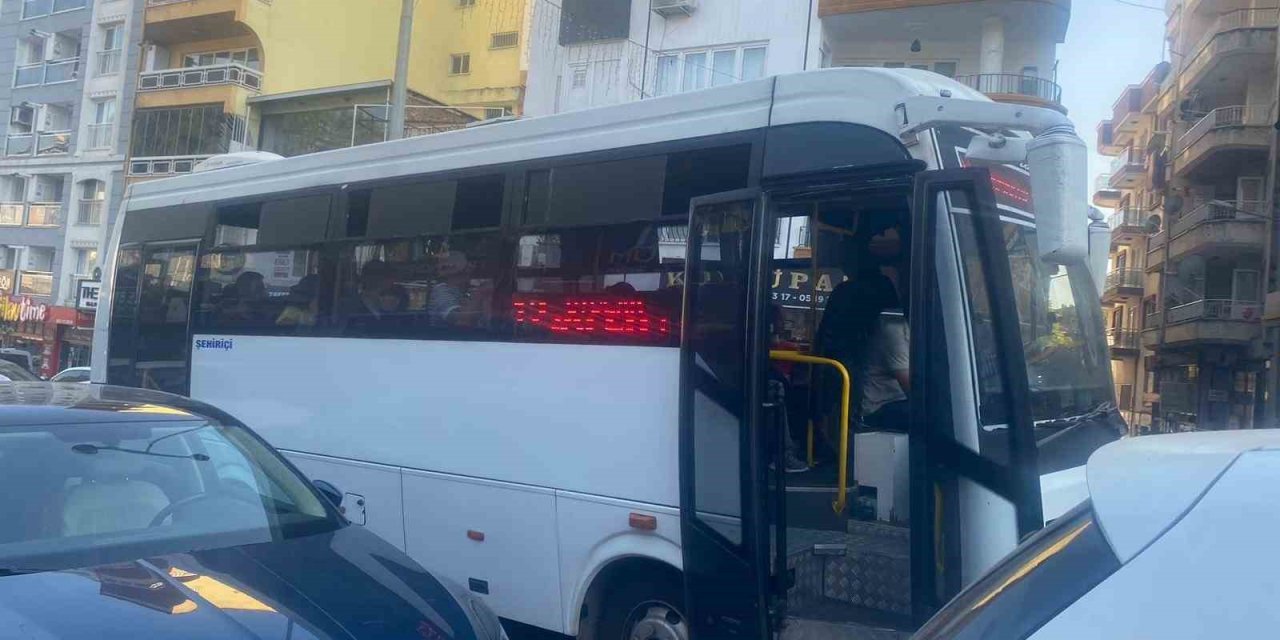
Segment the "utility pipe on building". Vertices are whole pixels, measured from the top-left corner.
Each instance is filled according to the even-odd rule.
[[[389,119],[388,139],[399,139],[403,137],[405,126],[405,114],[407,98],[408,67],[411,50],[414,7],[417,0],[402,0],[402,9],[399,32],[395,72],[392,89],[392,101]]]

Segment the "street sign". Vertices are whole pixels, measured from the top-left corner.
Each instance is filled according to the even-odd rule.
[[[98,299],[101,286],[101,282],[92,280],[84,280],[79,282],[76,301],[76,306],[78,310],[85,311],[96,311],[98,303]]]

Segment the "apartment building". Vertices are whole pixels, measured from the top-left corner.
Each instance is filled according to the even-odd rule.
[[[136,48],[129,45],[137,19],[135,3],[129,0],[3,0],[0,4],[0,113],[4,119],[0,144],[0,304],[45,310],[25,317],[39,320],[5,324],[0,330],[2,345],[26,347],[43,360],[44,373],[54,373],[62,366],[87,363],[92,309],[74,309],[80,282],[95,280],[115,205],[123,195],[123,166],[127,129],[116,125],[131,112],[130,79],[137,68]]]
[[[288,156],[386,140],[401,12],[401,2],[316,2],[305,0],[138,0],[145,4],[144,61],[139,77],[128,172],[133,180],[187,173],[201,160],[215,154],[246,150],[264,150]],[[409,68],[406,134],[414,135],[454,129],[476,120],[519,112],[523,93],[528,0],[424,0],[417,3]]]
[[[535,0],[531,16],[527,113],[537,115],[619,103],[800,70],[834,66],[876,66],[926,69],[957,78],[998,100],[1061,108],[1061,90],[1053,80],[1056,46],[1063,41],[1070,12],[1069,0],[738,0],[568,0],[558,3]]]
[[[1158,65],[1142,83],[1128,87],[1116,101],[1111,118],[1098,125],[1098,150],[1114,157],[1110,174],[1099,178],[1094,203],[1113,207],[1111,267],[1102,300],[1107,307],[1117,398],[1138,431],[1251,428],[1260,412],[1268,351],[1261,338],[1268,207],[1268,156],[1274,138],[1277,8],[1249,8],[1231,0],[1188,0],[1168,5],[1167,35],[1172,61]]]

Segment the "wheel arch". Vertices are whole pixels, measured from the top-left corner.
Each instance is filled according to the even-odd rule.
[[[682,573],[683,562],[680,547],[672,541],[651,534],[625,533],[613,537],[601,544],[591,553],[581,578],[567,601],[569,605],[565,609],[564,628],[569,635],[578,637],[582,640],[591,640],[592,623],[598,618],[603,598],[609,586],[621,578],[647,572],[670,572],[679,577]],[[584,605],[588,615],[582,615]],[[583,624],[585,618],[588,624]]]

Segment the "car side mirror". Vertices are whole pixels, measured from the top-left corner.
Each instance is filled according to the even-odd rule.
[[[343,493],[337,487],[326,481],[317,479],[312,481],[315,487],[335,508],[341,511],[341,505],[343,498]]]

